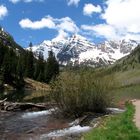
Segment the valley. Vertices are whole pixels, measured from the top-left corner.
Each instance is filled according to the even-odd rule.
[[[118,119],[124,121],[122,116],[126,116],[128,123],[131,123],[132,129],[135,125],[131,122],[134,109],[131,103],[126,105],[125,103],[135,99],[140,99],[140,50],[139,43],[133,40],[110,41],[106,41],[103,43],[97,45],[88,41],[83,37],[79,35],[74,35],[67,39],[56,42],[52,41],[44,41],[39,45],[35,45],[29,44],[29,48],[24,49],[13,40],[9,39],[6,35],[6,37],[1,34],[2,38],[0,43],[0,62],[0,84],[1,88],[0,95],[0,100],[7,99],[8,102],[20,104],[22,103],[49,104],[49,108],[43,110],[31,108],[26,110],[10,111],[0,110],[0,123],[2,127],[0,130],[0,138],[5,139],[17,140],[20,138],[21,140],[38,139],[36,140],[57,139],[63,140],[68,139],[72,140],[82,138],[86,140],[93,138],[94,133],[94,129],[100,134],[98,130],[102,124],[106,127],[110,127],[110,123],[108,126],[108,118],[111,123],[111,128],[118,124],[112,123],[115,117],[116,123],[120,123]],[[137,134],[136,137],[140,137],[137,128],[135,128],[130,130]],[[124,129],[124,124],[119,128],[125,131],[129,128]],[[124,112],[125,109],[131,112],[130,116],[127,115],[127,111]],[[111,136],[115,139],[115,130]],[[84,133],[91,130],[91,133]],[[19,130],[19,125],[21,122],[21,127]],[[111,107],[111,111],[107,109]],[[121,134],[126,136],[126,133]],[[101,132],[103,131],[101,126]]]
[[[140,140],[140,47],[140,0],[0,0],[0,140]]]

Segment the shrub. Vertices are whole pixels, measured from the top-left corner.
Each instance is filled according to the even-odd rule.
[[[107,106],[108,107],[110,104],[112,99],[110,95],[109,96],[109,92],[112,86],[113,80],[112,82],[112,78],[104,77],[97,77],[95,74],[86,72],[75,73],[73,72],[65,72],[61,74],[53,84],[52,82],[51,89],[51,96],[54,102],[55,101],[56,102],[59,108],[63,113],[64,115],[68,115],[78,117],[82,115],[87,112],[104,112]]]

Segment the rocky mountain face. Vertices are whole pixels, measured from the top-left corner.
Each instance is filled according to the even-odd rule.
[[[41,51],[43,54],[45,59],[47,59],[48,55],[48,51],[52,50],[55,54],[55,55],[58,60],[60,64],[65,65],[70,64],[68,63],[77,64],[82,64],[95,66],[99,66],[111,64],[115,62],[117,60],[131,53],[131,51],[135,49],[136,48],[138,44],[137,42],[133,40],[129,40],[111,41],[106,41],[102,43],[98,44],[96,44],[92,43],[82,36],[76,34],[76,35],[71,36],[70,38],[58,41],[50,41],[46,40],[41,43],[41,44],[33,46],[32,49],[34,53],[37,56]]]

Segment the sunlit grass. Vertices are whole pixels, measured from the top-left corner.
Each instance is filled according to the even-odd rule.
[[[103,120],[103,122],[98,128],[94,129],[90,132],[86,134],[85,133],[84,140],[140,140],[140,132],[136,127],[133,121],[133,118],[135,110],[134,106],[132,104],[128,104],[126,105],[127,111],[122,114],[116,115],[114,116],[110,116]]]
[[[26,95],[23,100],[25,101],[38,102],[44,102],[49,100],[49,92],[45,91],[32,91],[32,93],[31,91],[29,95],[28,93],[27,97]]]

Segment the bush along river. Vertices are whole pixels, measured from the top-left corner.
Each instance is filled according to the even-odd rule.
[[[72,140],[76,139],[81,136],[82,132],[86,132],[95,127],[99,124],[101,117],[108,114],[92,114],[86,115],[80,118],[74,119],[68,119],[63,117],[58,113],[59,111],[57,107],[53,108],[52,109],[52,105],[44,103],[35,103],[37,104],[31,103],[21,103],[22,100],[20,98],[20,103],[15,101],[16,102],[12,102],[5,98],[5,100],[1,99],[0,104],[0,140],[53,140]],[[120,113],[124,111],[116,108],[108,108],[108,113]],[[9,94],[7,97],[10,96]],[[25,95],[28,96],[28,94]]]

